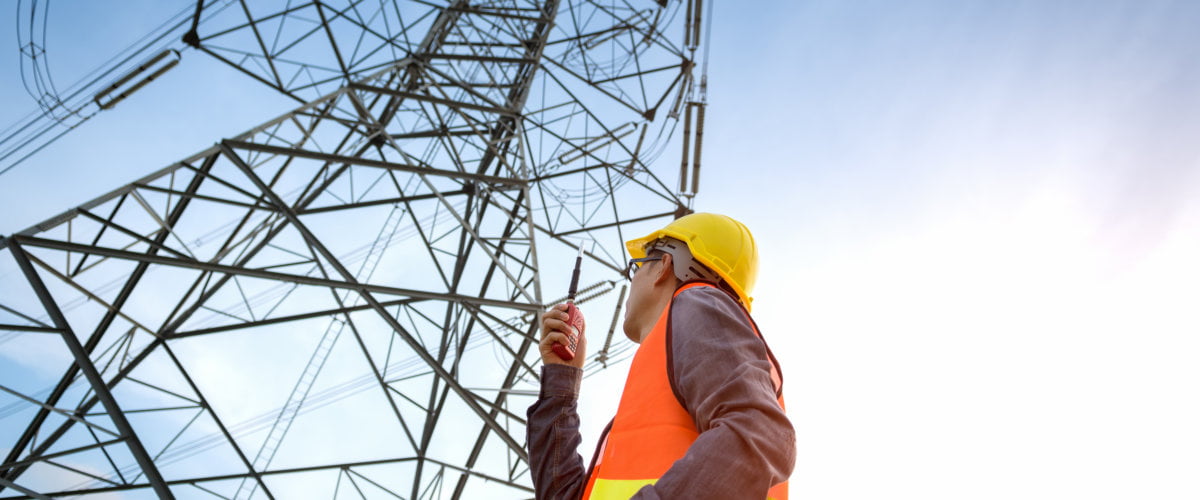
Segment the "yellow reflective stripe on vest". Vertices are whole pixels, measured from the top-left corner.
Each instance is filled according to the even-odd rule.
[[[586,500],[627,500],[632,497],[642,488],[647,485],[655,484],[658,479],[632,480],[624,480],[602,479],[597,478],[590,494]],[[767,496],[767,500],[781,500],[774,497]]]
[[[624,480],[604,479],[598,478],[595,482],[588,500],[627,500],[637,493],[637,491],[647,485],[655,484],[658,479],[630,480]]]

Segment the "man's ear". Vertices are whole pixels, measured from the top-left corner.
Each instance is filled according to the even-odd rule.
[[[663,259],[659,261],[660,266],[655,278],[655,284],[664,283],[669,280],[673,282],[676,278],[674,273],[673,258],[672,254],[664,253],[662,255]]]

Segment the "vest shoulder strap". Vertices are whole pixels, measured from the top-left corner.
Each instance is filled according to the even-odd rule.
[[[758,326],[749,313],[733,294],[711,282],[702,280],[691,280],[680,285],[675,292],[676,297],[686,289],[696,287],[711,287],[722,291],[733,303],[737,305],[762,343],[773,369],[771,375],[777,398],[782,396],[783,380],[780,365],[770,348],[765,341]],[[669,385],[678,403],[685,409],[689,408],[677,385],[674,371],[673,346],[673,326],[674,298],[669,302],[665,335],[665,349],[667,374]]]

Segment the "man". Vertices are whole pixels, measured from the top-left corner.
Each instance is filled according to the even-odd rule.
[[[527,439],[537,499],[782,499],[787,497],[787,481],[796,457],[794,431],[783,410],[779,368],[748,313],[757,272],[757,251],[752,236],[742,223],[722,215],[699,213],[682,217],[650,235],[625,243],[632,258],[627,273],[632,281],[623,328],[627,337],[639,344],[615,417],[604,433],[587,470],[576,450],[581,441],[576,403],[586,351],[586,338],[580,337],[574,359],[566,362],[551,349],[555,343],[567,344],[567,306],[559,305],[542,315],[540,350],[543,362],[540,399],[528,409]]]

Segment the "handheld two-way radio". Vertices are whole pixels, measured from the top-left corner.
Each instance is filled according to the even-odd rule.
[[[555,343],[552,347],[553,352],[566,362],[574,358],[580,336],[583,334],[585,324],[583,316],[574,303],[578,285],[583,254],[583,244],[581,243],[579,249],[568,292],[567,310],[568,316],[567,324],[574,327],[574,331],[564,332],[568,338],[568,344]]]

